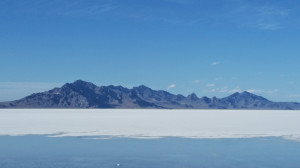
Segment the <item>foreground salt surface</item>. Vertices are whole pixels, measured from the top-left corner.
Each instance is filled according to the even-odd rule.
[[[118,137],[151,138],[172,136],[173,137],[200,138],[235,138],[264,137],[268,136],[283,137],[298,140],[300,139],[300,111],[248,110],[145,110],[137,109],[139,110],[93,109],[0,109],[0,135],[25,135],[32,134],[41,135],[46,134],[54,136],[87,136]]]

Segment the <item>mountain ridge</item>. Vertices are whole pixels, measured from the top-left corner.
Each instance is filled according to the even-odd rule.
[[[144,85],[137,86],[131,89],[121,86],[116,86],[112,85],[106,86],[98,86],[92,83],[81,80],[78,80],[72,83],[66,83],[61,87],[54,88],[45,92],[35,93],[18,100],[0,103],[0,108],[112,108],[137,109],[141,108],[166,109],[267,109],[286,110],[284,109],[293,110],[300,109],[300,103],[292,102],[273,102],[263,97],[245,91],[241,93],[237,92],[224,98],[209,98],[205,96],[199,98],[194,92],[186,97],[180,94],[176,95],[163,90],[154,90]]]

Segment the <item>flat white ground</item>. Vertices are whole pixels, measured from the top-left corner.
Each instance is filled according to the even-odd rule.
[[[0,109],[0,135],[17,135],[40,134],[55,134],[55,136],[86,136],[123,137],[150,138],[170,136],[194,138],[240,138],[253,137],[276,136],[282,136],[288,138],[300,139],[300,111],[248,110],[143,110],[139,109],[133,110],[127,110],[111,109],[107,110],[99,109]]]

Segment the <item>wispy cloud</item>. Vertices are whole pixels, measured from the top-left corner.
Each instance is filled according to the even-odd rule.
[[[288,97],[293,98],[300,98],[300,94],[292,94],[288,95]]]
[[[245,25],[263,30],[277,30],[283,28],[284,26],[285,19],[289,16],[290,11],[289,9],[285,9],[281,7],[270,4],[267,4],[263,6],[259,5],[252,4],[248,4],[248,7],[246,8],[248,15],[249,15]]]
[[[213,62],[214,63],[210,64],[214,66],[220,64],[220,62]]]
[[[246,91],[251,93],[258,94],[271,94],[275,93],[279,91],[278,89],[271,90],[267,90],[253,89],[249,89]]]
[[[256,27],[262,30],[277,30],[283,28],[276,23],[259,23],[255,25]]]
[[[74,1],[74,2],[66,4],[63,4],[59,7],[52,11],[53,15],[54,14],[69,16],[90,16],[97,15],[111,11],[117,7],[114,4],[110,3],[99,2],[97,3],[91,4],[93,3],[84,3],[76,1]]]
[[[216,88],[208,89],[204,90],[204,92],[213,93],[224,93],[229,94],[238,92],[242,92],[243,91],[239,88],[241,87],[238,87],[231,89],[226,86],[221,88]]]
[[[271,5],[266,5],[262,6],[256,7],[258,12],[258,15],[263,16],[285,16],[289,15],[290,10],[288,9],[284,9],[280,7],[276,7]]]
[[[214,87],[216,85],[212,83],[209,83],[205,86],[210,87]]]
[[[292,18],[291,15],[291,9],[277,3],[270,1],[268,3],[264,3],[255,1],[241,0],[231,0],[228,6],[223,8],[224,10],[215,13],[215,17],[220,21],[220,25],[230,23],[238,27],[251,28],[259,29],[264,30],[277,30],[286,27],[287,20]]]
[[[197,84],[203,82],[200,80],[194,80],[193,82]]]
[[[254,94],[273,94],[278,92],[279,91],[278,89],[270,90],[265,90],[255,89],[251,89],[243,90],[239,87],[238,86],[234,88],[229,88],[225,86],[226,87],[219,88],[215,88],[204,90],[204,92],[221,93],[226,93],[230,94],[233,93],[246,91]]]
[[[263,3],[247,0],[238,0],[220,1],[218,6],[215,1],[183,0],[161,0],[165,3],[148,1],[137,1],[133,4],[130,2],[124,2],[116,0],[101,0],[93,1],[71,0],[57,0],[19,1],[18,3],[8,0],[0,0],[0,6],[4,6],[0,11],[3,10],[13,13],[17,12],[20,13],[44,14],[70,16],[92,16],[114,11],[113,17],[126,18],[134,19],[153,22],[162,22],[170,24],[176,24],[194,26],[222,26],[227,25],[239,27],[248,27],[266,30],[276,30],[285,27],[284,23],[287,23],[287,19],[292,14],[291,10],[272,2],[271,0],[267,3]]]
[[[169,90],[176,87],[176,85],[174,84],[172,84],[168,86],[167,89],[168,90]]]
[[[51,15],[74,16],[87,16],[98,15],[107,12],[111,11],[116,8],[115,3],[115,1],[111,0],[88,1],[74,0],[63,0],[65,1],[57,0],[50,0],[52,1],[44,0],[40,0],[36,1],[19,1],[18,3],[14,3],[11,1],[4,1],[6,2],[2,5],[10,6],[9,7],[13,6],[15,7],[10,9],[8,8],[6,12],[22,14],[26,14],[45,15]]]

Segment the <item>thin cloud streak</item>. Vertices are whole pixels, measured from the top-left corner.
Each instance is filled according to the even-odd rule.
[[[220,62],[213,62],[214,63],[210,64],[214,66],[220,64]]]
[[[234,23],[238,27],[253,28],[263,30],[268,30],[272,31],[284,28],[286,23],[286,19],[291,19],[291,9],[285,8],[275,3],[268,3],[264,5],[258,3],[254,1],[238,0],[234,0],[231,6],[226,13],[223,13],[223,16],[219,16],[221,19],[221,21]]]
[[[176,85],[174,84],[172,84],[168,86],[167,90],[169,90],[176,87]]]
[[[293,98],[300,98],[300,94],[292,94],[288,95],[288,97]]]
[[[200,6],[204,8],[210,8],[215,7],[215,2],[204,2],[193,0],[164,0],[164,2],[168,2],[170,3],[153,8],[150,3],[137,3],[138,8],[134,8],[128,4],[115,0],[100,0],[96,2],[73,0],[62,1],[56,0],[49,1],[43,0],[38,1],[26,1],[18,3],[18,6],[23,6],[21,11],[14,11],[14,9],[4,9],[10,12],[42,14],[69,16],[87,16],[100,15],[108,12],[115,11],[120,16],[140,20],[160,22],[171,24],[176,24],[194,26],[218,26],[228,24],[232,25],[233,24],[237,27],[245,27],[266,30],[277,30],[285,27],[284,22],[285,24],[287,18],[291,16],[291,10],[286,8],[274,5],[274,3],[269,3],[263,6],[252,1],[238,0],[232,0],[220,5],[217,10],[200,10],[194,6]],[[183,15],[175,17],[179,10]],[[192,15],[188,14],[184,14],[187,8]],[[11,4],[11,2],[6,0],[3,4]]]
[[[238,87],[234,89],[229,89],[226,87],[222,88],[215,88],[207,90],[204,90],[204,92],[213,93],[232,93],[241,92],[243,91],[239,88]]]
[[[210,87],[214,87],[216,85],[212,83],[210,83],[205,86]]]
[[[111,11],[116,8],[114,1],[105,0],[101,0],[94,3],[92,2],[87,1],[71,0],[62,1],[58,0],[50,0],[52,1],[44,0],[41,0],[37,1],[21,1],[17,3],[15,8],[10,9],[6,9],[6,12],[22,14],[26,14],[47,15],[70,16],[87,16],[98,15],[107,12]],[[11,6],[12,1],[6,1],[3,5]]]
[[[103,13],[109,12],[115,9],[117,7],[111,3],[104,3],[92,4],[86,3],[83,7],[80,2],[75,1],[74,3],[68,4],[64,4],[60,7],[53,11],[51,12],[54,14],[68,16],[88,16],[99,15]]]
[[[271,90],[267,90],[253,89],[249,89],[243,90],[239,87],[237,87],[233,89],[231,89],[227,87],[222,87],[224,88],[216,88],[205,90],[204,91],[204,92],[219,93],[233,93],[246,91],[250,93],[257,94],[273,94],[279,92],[279,90],[277,89]]]
[[[275,93],[279,91],[278,89],[270,90],[265,90],[253,89],[249,89],[246,91],[251,93],[258,94],[262,94],[260,93],[267,94],[271,94]]]
[[[271,23],[259,23],[261,24],[257,24],[256,27],[260,28],[258,29],[267,30],[277,30],[282,28],[282,27],[275,23],[271,24],[273,23],[269,24]]]
[[[194,80],[194,83],[198,84],[202,82],[201,80]]]

